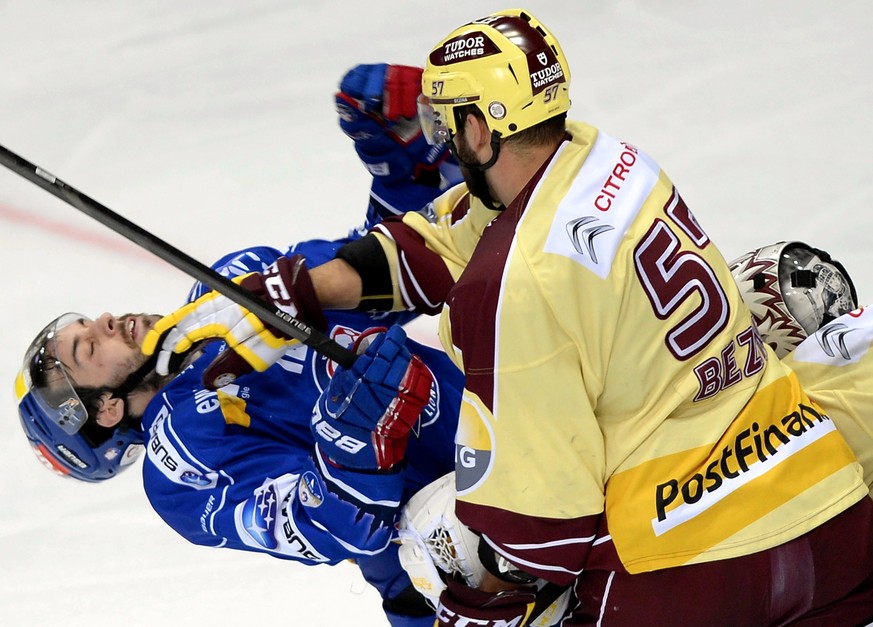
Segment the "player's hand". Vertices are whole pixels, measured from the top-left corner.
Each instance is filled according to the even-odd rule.
[[[377,334],[349,370],[339,367],[313,409],[311,428],[320,449],[333,463],[345,468],[360,470],[388,470],[403,459],[410,431],[418,422],[422,410],[428,404],[433,380],[431,373],[418,356],[412,355],[405,346],[406,334],[402,328],[395,325],[386,332]]]
[[[418,122],[416,100],[421,91],[422,68],[382,63],[356,65],[342,79],[336,98],[336,104],[340,127],[355,143],[356,152],[370,173],[377,179],[387,183],[416,182],[438,186],[440,181],[438,167],[448,157],[448,146],[432,147],[425,141]]]
[[[356,108],[363,112],[379,115],[385,120],[395,122],[400,118],[413,119],[417,117],[417,99],[421,91],[422,68],[417,67],[380,63],[378,64],[361,64],[354,67],[345,74],[340,83],[340,92],[356,101]]]
[[[229,347],[204,371],[204,384],[213,390],[232,382],[236,377],[254,370],[264,371],[285,353],[292,338],[285,335],[227,297],[212,291],[158,321],[144,339],[142,350],[146,355],[158,354],[156,370],[161,375],[169,374],[174,355],[187,352],[198,342],[211,339],[223,339]],[[253,273],[233,279],[241,286],[286,313],[322,331],[327,325],[302,256],[281,257],[262,273]]]
[[[453,577],[448,577],[446,583],[447,587],[441,594],[436,613],[436,626],[476,625],[486,627],[496,627],[506,625],[524,625],[535,607],[536,595],[529,589],[520,589],[491,593],[468,587]]]

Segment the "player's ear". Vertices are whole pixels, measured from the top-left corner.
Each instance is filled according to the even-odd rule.
[[[106,392],[100,399],[99,409],[96,415],[96,421],[100,426],[107,427],[113,427],[119,423],[124,415],[124,399],[112,396]]]
[[[468,113],[465,117],[464,126],[464,133],[470,143],[469,145],[476,151],[490,144],[490,132],[485,121],[481,119],[472,113]]]

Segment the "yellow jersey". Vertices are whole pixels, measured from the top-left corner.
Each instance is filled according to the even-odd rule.
[[[818,526],[868,494],[859,464],[827,413],[807,396],[793,372],[761,341],[724,260],[661,168],[641,150],[582,123],[568,123],[568,137],[511,205],[500,211],[487,209],[461,186],[449,190],[425,211],[385,222],[374,230],[391,267],[394,308],[439,313],[442,346],[467,377],[456,442],[457,514],[516,566],[557,583],[569,583],[586,567],[622,568],[632,573],[741,556],[782,544]]]

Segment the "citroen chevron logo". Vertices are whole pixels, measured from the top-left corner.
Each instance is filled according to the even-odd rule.
[[[822,349],[829,357],[834,357],[838,352],[843,359],[847,361],[851,359],[851,355],[845,342],[845,336],[855,329],[849,329],[844,323],[834,323],[823,328],[817,336],[818,342]]]
[[[587,254],[596,265],[598,262],[596,251],[593,244],[593,240],[599,235],[614,229],[614,227],[609,225],[603,224],[597,225],[598,218],[590,216],[586,216],[570,221],[566,226],[568,234],[576,251],[581,255],[585,256]]]

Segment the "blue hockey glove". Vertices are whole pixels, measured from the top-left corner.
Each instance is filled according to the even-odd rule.
[[[372,175],[386,183],[400,183],[412,181],[437,187],[440,183],[439,166],[448,156],[448,146],[431,146],[425,141],[418,122],[416,101],[421,89],[421,68],[381,63],[356,65],[342,79],[335,99],[340,126],[344,133],[354,140],[357,154]]]
[[[417,424],[422,410],[428,404],[433,380],[431,372],[418,356],[411,354],[405,346],[406,334],[402,328],[394,325],[385,333],[378,333],[349,370],[339,367],[313,409],[311,430],[322,453],[333,463],[344,468],[360,470],[388,470],[403,459],[410,431]]]

